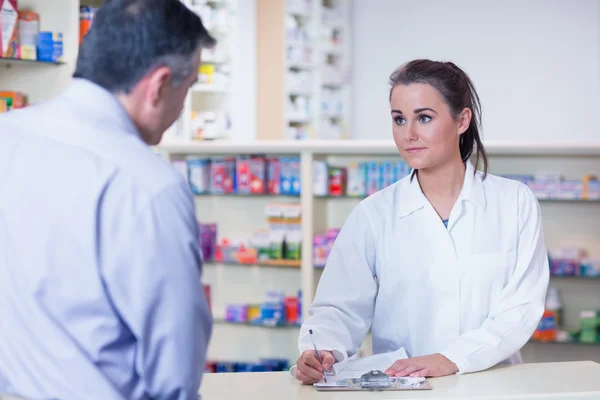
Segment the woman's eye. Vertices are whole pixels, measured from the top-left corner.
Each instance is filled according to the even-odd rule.
[[[401,117],[396,117],[395,119],[395,123],[398,125],[403,125],[405,123],[405,119]]]
[[[430,117],[426,115],[421,115],[419,118],[419,122],[423,123],[427,123],[427,122],[431,121],[431,117]]]

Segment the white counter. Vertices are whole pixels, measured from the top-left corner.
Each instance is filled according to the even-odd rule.
[[[205,374],[201,389],[202,400],[261,400],[265,399],[300,400],[312,400],[398,399],[438,399],[448,400],[471,399],[505,400],[510,399],[547,399],[556,400],[579,399],[600,399],[600,364],[592,362],[572,362],[566,363],[527,364],[513,366],[499,367],[483,372],[459,376],[451,376],[429,380],[434,389],[430,391],[381,392],[377,393],[363,392],[318,392],[310,386],[303,386],[293,379],[288,372],[265,373]]]

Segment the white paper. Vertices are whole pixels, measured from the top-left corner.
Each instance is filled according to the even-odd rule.
[[[384,372],[397,360],[407,358],[407,354],[404,348],[401,348],[394,352],[383,353],[361,358],[352,358],[339,363],[334,364],[333,368],[336,374],[326,377],[332,381],[343,379],[359,378],[362,375],[373,370],[379,370]]]

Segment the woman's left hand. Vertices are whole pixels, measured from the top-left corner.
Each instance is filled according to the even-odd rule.
[[[384,372],[389,376],[404,377],[439,377],[453,374],[458,372],[458,367],[451,361],[442,355],[438,353],[430,355],[400,360],[397,361]]]

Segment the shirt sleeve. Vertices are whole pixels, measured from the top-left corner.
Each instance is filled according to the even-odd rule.
[[[441,353],[458,366],[459,374],[481,371],[491,367],[513,355],[527,343],[537,326],[543,314],[547,289],[549,281],[549,266],[542,228],[541,211],[538,201],[528,188],[523,188],[518,197],[518,234],[516,268],[508,283],[503,290],[498,301],[493,307],[488,317],[480,328],[463,334]]]
[[[302,325],[299,336],[299,352],[314,349],[308,330],[312,329],[316,346],[321,350],[331,350],[338,362],[358,352],[366,334],[372,323],[377,286],[375,278],[375,243],[371,225],[360,203],[349,215],[333,246],[318,286],[313,304],[308,309],[309,316]]]
[[[143,196],[123,194],[118,205],[111,205],[120,209],[106,225],[107,229],[102,235],[102,273],[107,290],[115,308],[137,341],[135,365],[148,397],[166,399],[196,399],[205,363],[205,356],[212,328],[212,320],[201,282],[201,259],[198,241],[198,230],[192,197],[183,180],[167,187],[157,194],[147,199]]]

